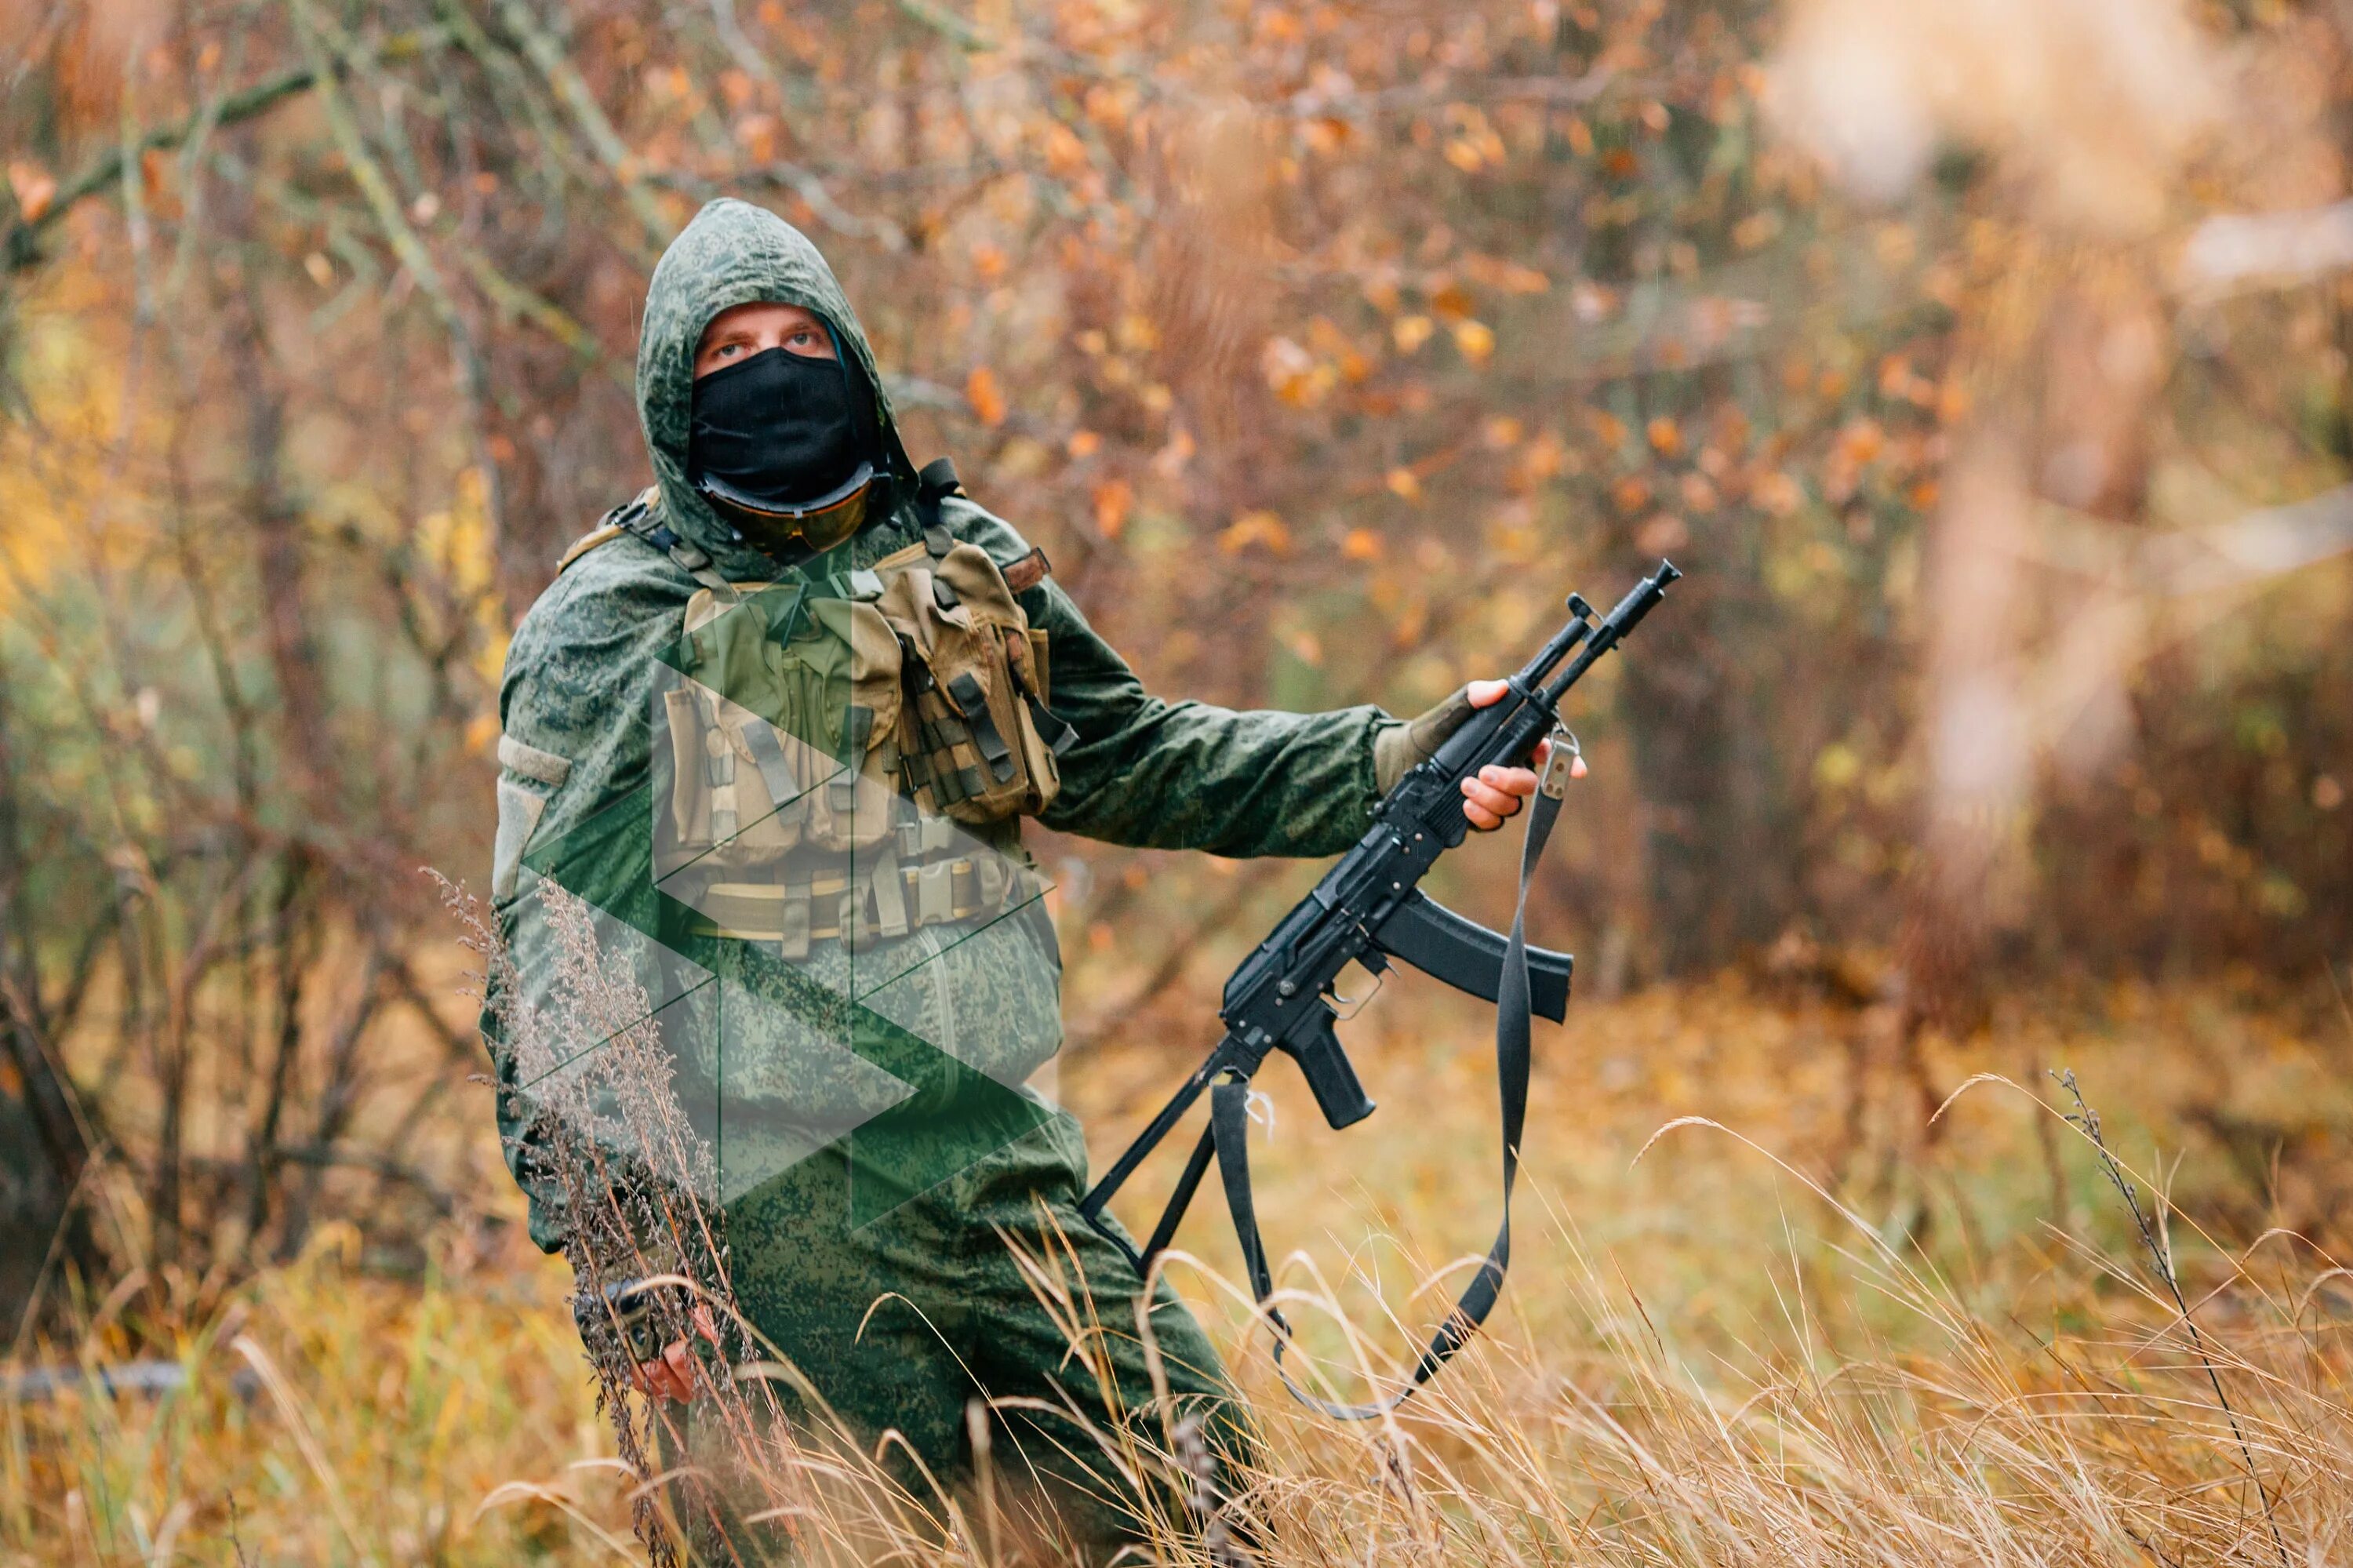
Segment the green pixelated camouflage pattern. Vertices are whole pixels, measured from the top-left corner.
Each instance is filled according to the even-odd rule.
[[[784,1024],[733,1029],[725,1086],[744,1096],[744,1126],[792,1117],[810,1100],[839,1102],[860,1126],[847,1143],[931,1138],[969,1102],[1004,1121],[1011,1141],[977,1133],[978,1161],[860,1224],[839,1211],[844,1146],[802,1160],[729,1209],[731,1262],[742,1303],[765,1334],[815,1372],[839,1409],[855,1420],[907,1429],[927,1458],[953,1470],[965,1398],[990,1356],[989,1393],[1044,1394],[1064,1358],[999,1240],[1052,1215],[1084,1250],[1103,1321],[1132,1326],[1133,1273],[1076,1219],[1086,1160],[1076,1125],[1018,1083],[1059,1044],[1059,952],[1043,906],[1033,902],[975,938],[942,949],[930,932],[864,948],[855,961],[904,991],[892,1002],[866,999],[914,1038],[935,1044],[983,1028],[1009,1045],[966,1063],[1007,1093],[971,1097],[962,1078],[911,1082],[924,1117],[909,1117],[906,1086],[875,1078],[871,1052],[834,1073]],[[733,582],[778,582],[864,567],[921,538],[913,480],[868,341],[827,264],[807,238],[765,209],[726,199],[707,206],[661,258],[647,299],[636,386],[663,521]],[[1387,716],[1368,706],[1317,715],[1242,712],[1154,697],[1050,579],[1021,595],[1025,611],[1050,634],[1051,706],[1078,736],[1060,760],[1061,792],[1041,818],[1049,826],[1118,843],[1240,856],[1336,854],[1362,834],[1376,798],[1371,737]],[[504,734],[570,764],[560,785],[508,768],[501,788],[537,814],[522,833],[535,871],[609,837],[602,889],[571,889],[649,936],[673,944],[652,899],[644,805],[651,776],[650,697],[698,583],[662,552],[628,535],[584,554],[536,602],[513,635],[500,695]],[[875,387],[898,503],[830,555],[786,567],[742,541],[686,482],[693,350],[717,312],[754,300],[798,304],[824,317]],[[559,1247],[566,1222],[527,1100],[494,1039],[501,1128],[541,1246]],[[494,904],[518,981],[527,993],[549,982],[548,935],[510,888]],[[1171,1360],[1200,1370],[1178,1387],[1207,1394],[1224,1387],[1206,1341],[1170,1297],[1155,1308]],[[948,530],[1009,565],[1030,548],[1008,523],[959,496],[942,509]],[[853,1327],[880,1295],[900,1291],[945,1329],[890,1328],[859,1342]],[[670,1024],[692,1042],[714,1041],[726,988],[711,985],[678,1001]],[[692,963],[754,991],[777,977],[712,944],[675,943]],[[985,832],[1020,861],[1018,821]],[[681,1090],[718,1071],[706,1058],[682,1066]]]

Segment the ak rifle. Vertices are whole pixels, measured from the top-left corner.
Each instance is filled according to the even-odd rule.
[[[1370,1404],[1343,1404],[1313,1396],[1282,1373],[1294,1396],[1335,1417],[1362,1419],[1396,1407],[1461,1346],[1493,1309],[1509,1261],[1509,1206],[1525,1118],[1532,1015],[1565,1020],[1572,956],[1526,946],[1524,925],[1527,891],[1560,805],[1577,744],[1557,715],[1568,690],[1641,622],[1682,573],[1666,560],[1599,620],[1579,595],[1567,599],[1569,618],[1489,706],[1476,710],[1429,758],[1408,772],[1378,804],[1371,828],[1236,969],[1221,997],[1224,1037],[1080,1203],[1081,1215],[1148,1277],[1215,1160],[1257,1300],[1275,1326],[1278,1371],[1291,1329],[1273,1305],[1271,1271],[1256,1219],[1245,1142],[1250,1078],[1277,1050],[1296,1061],[1330,1127],[1347,1128],[1375,1110],[1335,1030],[1355,1007],[1335,987],[1351,961],[1378,978],[1398,959],[1497,1006],[1496,1044],[1504,1122],[1504,1218],[1493,1246],[1401,1390]],[[1488,765],[1525,766],[1548,737],[1554,742],[1537,798],[1531,803],[1514,925],[1507,938],[1444,908],[1419,887],[1441,853],[1461,845],[1470,828],[1461,785]],[[1140,1251],[1104,1215],[1111,1200],[1206,1092],[1212,1112],[1161,1217]]]

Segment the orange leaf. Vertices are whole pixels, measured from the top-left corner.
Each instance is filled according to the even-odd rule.
[[[1367,562],[1379,559],[1384,552],[1384,545],[1380,535],[1366,528],[1358,527],[1350,530],[1343,541],[1342,552],[1343,557],[1354,561]]]
[[[38,165],[26,162],[11,162],[7,169],[8,180],[23,219],[27,222],[37,221],[48,211],[58,190],[56,180]]]
[[[1056,122],[1049,124],[1043,133],[1045,157],[1050,171],[1059,177],[1068,179],[1086,168],[1089,154],[1084,143],[1066,125]]]
[[[1097,527],[1105,538],[1114,539],[1118,537],[1132,509],[1134,490],[1127,480],[1114,478],[1101,482],[1093,488],[1092,499]]]
[[[969,374],[965,389],[967,399],[975,414],[984,424],[993,427],[1000,424],[1006,416],[1007,406],[997,377],[990,368],[985,366],[976,367]]]
[[[1550,281],[1542,271],[1503,259],[1478,253],[1469,253],[1462,259],[1463,270],[1481,285],[1506,294],[1542,293],[1550,288]]]
[[[1227,554],[1237,554],[1252,545],[1262,545],[1275,554],[1287,554],[1290,545],[1289,531],[1278,514],[1269,510],[1254,510],[1239,514],[1230,525],[1219,535],[1219,548]]]
[[[1884,445],[1884,431],[1876,421],[1865,418],[1852,421],[1839,432],[1834,449],[1840,457],[1852,463],[1858,465],[1869,463],[1880,454]]]

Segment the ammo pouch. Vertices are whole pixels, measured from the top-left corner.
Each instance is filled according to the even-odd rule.
[[[810,940],[838,938],[851,948],[926,927],[994,916],[1011,903],[1016,866],[955,823],[982,824],[1041,810],[1060,789],[1052,741],[1071,732],[1044,707],[1045,633],[1032,632],[1002,573],[984,549],[959,543],[934,559],[922,545],[814,587],[747,585],[698,591],[687,606],[685,650],[690,678],[662,693],[670,789],[656,821],[656,875],[719,932],[767,943],[789,959],[806,955]]]
[[[1041,812],[1060,790],[1057,754],[1075,736],[1047,707],[1046,633],[1032,629],[997,563],[977,546],[958,542],[937,558],[913,547],[879,564],[885,585],[877,608],[901,644],[902,689],[897,741],[908,785],[924,808],[971,824]]]

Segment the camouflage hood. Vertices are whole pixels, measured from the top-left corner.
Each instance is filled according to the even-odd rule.
[[[736,305],[762,302],[796,305],[825,319],[843,353],[853,356],[876,397],[876,419],[890,471],[904,482],[913,478],[867,335],[828,264],[807,237],[770,211],[731,197],[707,204],[664,252],[649,285],[637,361],[636,387],[639,414],[667,519],[678,533],[711,555],[729,577],[758,577],[763,561],[688,482],[687,456],[692,408],[693,363],[702,332],[715,315]]]

